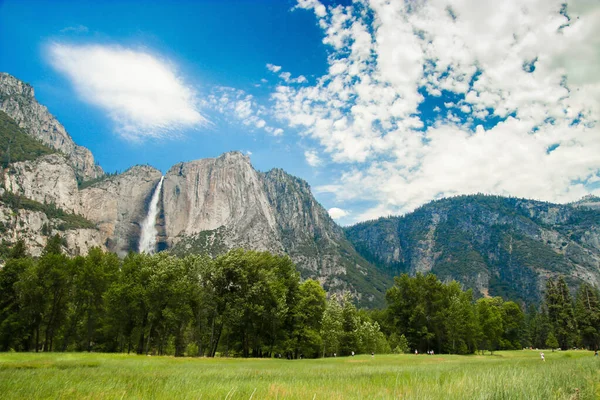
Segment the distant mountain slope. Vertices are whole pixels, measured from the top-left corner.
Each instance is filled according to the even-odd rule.
[[[495,295],[527,301],[539,301],[547,277],[564,274],[572,287],[584,280],[597,286],[600,282],[600,211],[598,199],[592,198],[570,205],[561,205],[530,200],[493,196],[477,195],[451,198],[432,202],[405,216],[384,218],[355,225],[346,229],[346,234],[360,254],[390,276],[405,272],[434,272],[442,279],[455,279],[472,288],[482,295]]]
[[[87,148],[76,145],[65,129],[48,110],[45,106],[39,104],[35,98],[33,87],[6,73],[0,72],[0,110],[10,116],[23,131],[52,148],[61,152],[67,156],[79,180],[82,181],[96,178],[103,175],[103,170],[95,163],[93,155]]]

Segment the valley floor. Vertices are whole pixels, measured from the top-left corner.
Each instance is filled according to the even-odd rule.
[[[41,354],[29,353],[0,353],[0,399],[81,399],[85,398],[102,399],[319,399],[536,399],[600,399],[600,359],[588,351],[551,352],[545,350],[546,361],[542,362],[538,351],[496,352],[493,356],[407,355],[367,355],[310,360],[240,359],[204,359],[142,356],[115,354],[60,353]]]

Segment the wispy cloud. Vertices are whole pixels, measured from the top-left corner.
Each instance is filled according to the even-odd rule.
[[[281,79],[286,83],[305,83],[308,81],[305,76],[301,75],[295,78],[293,78],[291,73],[286,71],[281,71],[282,67],[277,65],[269,64],[265,64],[268,70],[273,73],[279,73],[278,76]]]
[[[321,165],[322,161],[319,157],[317,151],[313,150],[308,150],[304,152],[305,158],[308,164],[313,167],[317,167],[317,166]]]
[[[328,72],[310,85],[292,85],[289,76],[278,70],[281,80],[272,96],[279,119],[322,145],[314,156],[342,164],[344,172],[333,182],[316,190],[333,192],[339,201],[366,201],[376,204],[370,209],[352,216],[357,220],[408,211],[432,199],[453,194],[482,192],[529,197],[562,202],[576,199],[592,190],[590,184],[600,169],[600,77],[597,72],[600,59],[600,3],[583,0],[570,1],[566,7],[563,0],[474,0],[458,1],[436,0],[414,2],[373,0],[358,1],[349,6],[326,6],[317,0],[298,0],[297,7],[314,11],[329,49]],[[443,107],[439,100],[428,111],[424,109],[428,98],[440,98],[449,103]]]
[[[75,34],[87,33],[89,30],[87,26],[81,25],[76,25],[74,26],[69,26],[64,28],[59,31],[62,33],[77,33]]]
[[[48,46],[48,56],[52,66],[65,75],[70,80],[79,96],[85,101],[106,110],[114,123],[116,132],[128,140],[143,140],[147,138],[163,138],[176,135],[177,129],[197,127],[208,122],[200,112],[197,105],[197,92],[179,76],[174,64],[146,51],[103,45],[74,45],[59,43],[53,43]]]
[[[217,86],[211,92],[202,102],[206,107],[217,111],[226,117],[230,117],[240,122],[251,129],[261,129],[273,136],[281,136],[285,132],[281,128],[272,126],[266,120],[270,115],[269,111],[264,106],[259,104],[255,99],[253,95],[249,94],[242,90],[229,87]]]

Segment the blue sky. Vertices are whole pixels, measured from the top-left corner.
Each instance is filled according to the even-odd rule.
[[[276,166],[309,181],[317,198],[341,224],[347,224],[384,215],[404,213],[432,199],[458,194],[483,192],[565,202],[599,191],[600,145],[600,78],[595,67],[600,61],[600,5],[594,0],[559,1],[535,0],[498,2],[477,0],[433,0],[417,2],[285,0],[193,1],[0,1],[0,69],[34,85],[37,98],[58,118],[78,144],[87,146],[106,171],[122,171],[135,164],[150,164],[164,171],[177,162],[215,156],[234,149],[249,153],[255,168],[264,171]]]

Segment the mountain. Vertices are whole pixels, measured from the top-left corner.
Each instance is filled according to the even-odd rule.
[[[457,197],[434,201],[402,217],[390,217],[362,223],[346,228],[346,235],[360,254],[390,277],[401,273],[432,272],[444,280],[456,279],[480,295],[499,296],[530,302],[540,301],[547,277],[564,275],[573,289],[583,280],[598,287],[600,282],[600,198],[588,197],[576,203],[562,205],[523,199],[481,195]]]
[[[337,225],[313,196],[308,183],[279,169],[261,172],[254,169],[248,157],[238,152],[229,152],[218,157],[179,163],[170,168],[163,178],[161,171],[147,165],[135,166],[120,174],[106,174],[95,164],[91,151],[75,144],[64,128],[34,97],[32,87],[9,75],[0,73],[0,258],[17,239],[23,239],[32,255],[39,256],[50,235],[61,234],[66,252],[72,255],[85,254],[95,245],[124,257],[129,251],[138,251],[143,221],[148,217],[150,203],[162,177],[162,188],[158,194],[155,250],[168,250],[176,254],[207,253],[213,256],[238,247],[290,255],[304,278],[317,278],[329,292],[352,291],[360,306],[383,306],[386,290],[399,273],[434,272],[443,280],[456,279],[482,296],[493,295],[530,302],[539,302],[547,277],[563,274],[573,289],[581,280],[600,285],[600,198],[589,196],[577,202],[563,205],[494,196],[462,196],[432,202],[402,217],[391,217],[363,223],[344,229]]]
[[[344,232],[330,217],[327,212],[314,198],[307,183],[278,169],[263,173],[256,171],[252,166],[248,157],[238,152],[229,152],[217,158],[199,160],[175,165],[165,174],[161,203],[162,213],[158,230],[165,243],[164,247],[172,249],[176,254],[201,253],[216,255],[232,248],[240,247],[289,255],[296,264],[303,277],[317,279],[330,291],[351,290],[362,305],[382,305],[385,291],[392,281],[358,255],[346,238]]]
[[[382,305],[385,291],[392,280],[358,255],[340,227],[334,223],[326,211],[314,198],[307,183],[278,169],[263,173],[253,168],[248,157],[238,152],[229,152],[218,157],[176,164],[165,175],[158,206],[156,250],[167,249],[177,254],[208,253],[214,256],[236,247],[288,254],[297,265],[303,278],[316,278],[330,291],[351,290],[361,306]],[[65,250],[71,254],[83,254],[95,245],[123,256],[139,247],[142,223],[147,216],[150,201],[162,176],[161,172],[151,166],[135,166],[119,175],[106,175],[94,162],[90,151],[75,144],[60,123],[35,99],[32,87],[7,74],[0,74],[0,139],[7,143],[0,143],[4,165],[1,182],[0,221],[5,224],[0,236],[6,246],[23,237],[32,255],[39,255],[49,235],[58,233],[65,238]],[[15,145],[8,144],[25,142],[27,156],[17,155]]]
[[[6,113],[27,134],[37,139],[51,148],[57,150],[66,155],[80,181],[93,179],[103,175],[102,168],[95,164],[93,155],[87,148],[76,145],[64,128],[48,111],[46,107],[38,103],[34,95],[33,87],[6,73],[0,72],[0,110]]]

